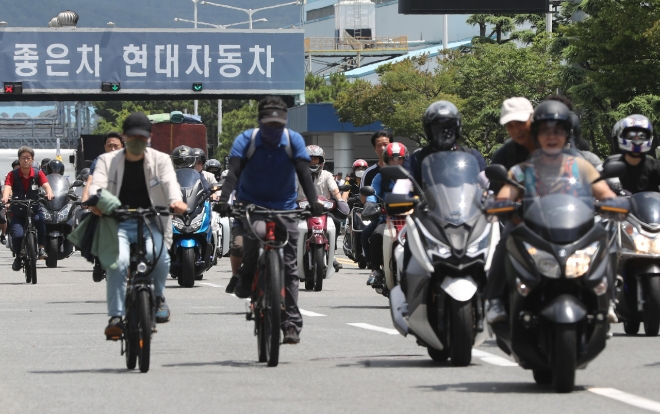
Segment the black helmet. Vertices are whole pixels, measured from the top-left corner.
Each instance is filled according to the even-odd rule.
[[[65,166],[63,162],[56,159],[55,160],[51,160],[48,164],[46,168],[46,175],[55,174],[63,175],[65,171]]]
[[[182,168],[193,168],[195,164],[195,157],[192,148],[185,145],[181,145],[173,150],[171,157],[173,165],[175,169]]]
[[[448,150],[453,148],[456,142],[461,136],[461,115],[456,106],[452,103],[448,101],[438,101],[431,104],[426,110],[422,120],[425,134],[430,146],[437,150]]]
[[[17,160],[14,160],[12,163],[12,169],[16,169],[20,164],[21,163]]]
[[[633,114],[618,121],[613,128],[611,139],[612,153],[628,153],[639,154],[649,152],[653,147],[653,129],[651,121],[645,116],[637,114]]]
[[[533,112],[531,130],[533,138],[538,146],[538,132],[541,122],[556,122],[563,126],[567,133],[567,142],[571,136],[571,134],[573,123],[573,113],[564,103],[553,100],[548,100],[540,103]],[[576,146],[571,143],[571,147],[573,148]]]
[[[90,174],[90,169],[88,168],[84,168],[80,173],[78,176],[78,179],[84,181],[82,182],[87,182],[88,179]]]
[[[202,164],[206,163],[206,154],[202,149],[198,148],[193,148],[192,151],[194,157],[196,157],[196,161],[194,162],[201,162]]]
[[[50,158],[43,158],[40,165],[41,170],[45,170],[48,164],[51,160]]]
[[[220,175],[222,171],[222,167],[219,161],[215,159],[210,159],[205,163],[204,168],[204,170],[216,176]]]

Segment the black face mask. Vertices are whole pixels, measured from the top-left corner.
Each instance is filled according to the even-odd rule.
[[[431,125],[432,139],[431,146],[438,150],[449,150],[453,148],[455,144],[456,140],[456,126],[452,123],[435,123]]]
[[[261,135],[262,142],[268,147],[273,148],[278,146],[281,141],[282,135],[284,132],[285,126],[283,125],[275,127],[263,124],[259,121],[259,131]]]

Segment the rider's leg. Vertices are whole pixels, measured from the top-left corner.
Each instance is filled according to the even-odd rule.
[[[44,260],[47,256],[44,248],[46,240],[46,233],[45,220],[44,213],[40,210],[35,213],[33,222],[37,232],[37,236],[39,248],[39,258]]]
[[[14,261],[11,268],[15,271],[19,271],[22,267],[21,262],[21,248],[23,236],[24,232],[23,227],[24,220],[15,218],[10,220],[10,235],[12,238],[12,248],[14,255],[15,253]]]
[[[297,265],[297,246],[299,234],[298,231],[298,220],[293,218],[284,217],[280,217],[280,223],[286,227],[289,238],[288,244],[284,247],[283,251],[286,293],[285,291],[285,311],[282,312],[282,320],[281,327],[285,334],[284,343],[296,343],[300,340],[298,336],[303,326],[303,320],[299,309],[297,305],[299,284],[299,279]]]
[[[170,263],[170,258],[167,247],[163,242],[163,234],[152,224],[151,229],[150,238],[147,231],[146,246],[147,258],[149,261],[156,259],[152,256],[155,254],[158,259],[154,266],[151,276],[154,281],[154,293],[157,299],[156,320],[159,323],[169,322],[170,316],[170,312],[164,297],[165,283],[169,273]],[[134,238],[137,240],[137,233]]]
[[[489,323],[493,323],[506,321],[507,316],[504,301],[507,290],[507,280],[505,268],[506,248],[506,243],[509,235],[514,226],[513,222],[507,222],[504,229],[500,235],[500,239],[496,247],[488,274],[488,278],[484,294],[484,298],[488,300],[487,319]]]
[[[242,263],[243,249],[243,239],[245,235],[245,228],[241,225],[234,224],[231,229],[230,250],[230,262],[232,273],[231,278],[226,288],[225,292],[230,294],[234,292],[235,287],[239,279],[238,271]],[[240,223],[237,219],[236,223]]]
[[[333,214],[329,213],[328,214],[328,218],[332,219],[333,222],[335,227],[335,250],[336,252],[338,238],[341,228],[341,221],[334,216]],[[344,267],[342,265],[338,263],[336,259],[333,259],[333,268],[334,266],[336,272]]]
[[[370,239],[371,261],[371,266],[373,279],[372,284],[375,285],[381,284],[384,280],[384,274],[380,267],[383,266],[383,235],[385,227],[385,223],[381,223],[375,229]]]
[[[125,311],[125,302],[126,280],[130,257],[130,252],[131,234],[136,232],[136,225],[134,221],[120,222],[118,230],[119,253],[115,268],[107,268],[107,299],[108,315],[111,317],[120,317],[124,315]]]
[[[364,228],[361,237],[362,246],[363,250],[363,254],[368,263],[371,259],[370,243],[369,241],[374,231],[378,225],[378,219],[371,221],[369,225]]]
[[[252,233],[246,232],[242,238],[243,245],[242,252],[242,263],[239,269],[237,269],[239,280],[234,289],[234,294],[240,298],[246,298],[250,295],[252,284],[257,266],[259,250],[259,243]]]

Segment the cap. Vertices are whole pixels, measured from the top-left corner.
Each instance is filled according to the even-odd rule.
[[[136,112],[131,114],[124,120],[122,129],[125,136],[133,136],[137,135],[149,138],[151,133],[151,122],[145,114],[140,112]]]
[[[267,107],[262,109],[259,113],[259,120],[263,123],[276,122],[281,124],[286,125],[287,121],[287,112],[286,108],[271,107]]]
[[[512,121],[525,122],[529,120],[534,111],[534,109],[530,101],[523,97],[515,97],[506,100],[503,102],[501,110],[500,124],[504,125]]]

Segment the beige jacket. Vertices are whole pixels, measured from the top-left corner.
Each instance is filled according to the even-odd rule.
[[[152,206],[167,206],[176,201],[182,201],[181,190],[169,155],[150,148],[145,149],[144,165],[145,177],[150,199]],[[125,155],[124,149],[100,155],[93,174],[93,179],[89,191],[90,195],[95,193],[103,187],[114,195],[119,196],[123,179]],[[172,245],[172,229],[171,216],[161,218],[164,231],[165,241],[168,248]]]

